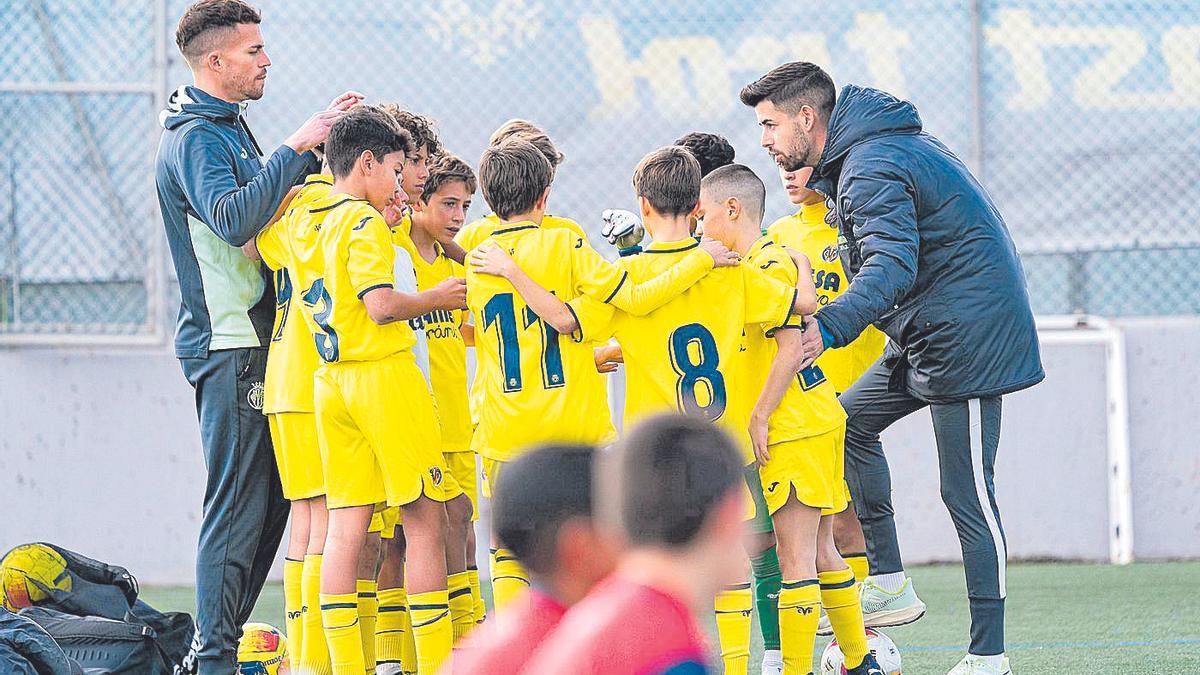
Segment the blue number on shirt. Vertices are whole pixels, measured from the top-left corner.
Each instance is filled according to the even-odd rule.
[[[276,325],[271,341],[276,342],[281,340],[289,314],[293,291],[293,286],[286,268],[281,268],[275,272],[276,302]]]
[[[826,381],[826,377],[821,369],[818,366],[814,365],[800,371],[797,375],[798,380],[802,390],[807,391]]]
[[[727,402],[726,386],[723,375],[719,370],[719,354],[714,336],[702,324],[695,323],[681,326],[670,335],[669,349],[673,368],[680,377],[677,381],[677,403],[680,410],[685,413],[701,415],[711,421],[719,419],[724,413]],[[696,386],[704,386],[708,391],[708,403],[701,406],[696,395]]]
[[[497,329],[502,373],[504,379],[503,392],[514,392],[522,390],[522,378],[520,370],[520,353],[516,325],[513,293],[503,293],[494,296],[484,305],[482,325],[485,332],[495,325]]]
[[[518,339],[514,298],[513,293],[502,293],[494,296],[485,304],[481,323],[485,332],[496,325],[503,379],[503,392],[510,393],[520,391],[524,385],[520,367],[520,348]],[[542,344],[541,364],[543,389],[562,388],[566,384],[559,342],[559,333],[546,323],[527,306],[523,315],[523,328],[527,329],[535,325],[541,330]]]
[[[541,362],[543,387],[547,389],[558,388],[565,385],[564,371],[559,343],[559,334],[553,327],[546,323],[530,308],[526,307],[524,312],[525,327],[528,328],[536,323],[540,325],[542,332],[542,357]]]
[[[335,362],[339,360],[340,353],[338,336],[335,330],[328,323],[332,310],[332,302],[329,292],[324,288],[324,279],[317,279],[305,293],[302,300],[312,311],[314,321],[323,332],[314,334],[314,340],[319,354],[325,362]],[[318,302],[321,306],[319,312]]]

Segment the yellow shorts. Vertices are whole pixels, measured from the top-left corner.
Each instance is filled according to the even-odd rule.
[[[473,510],[472,515],[472,521],[478,521],[478,486],[476,460],[476,453],[469,451],[443,453],[449,470],[449,475],[457,485],[461,494],[466,494],[471,501]]]
[[[294,412],[281,412],[268,415],[269,428],[284,496],[288,500],[307,499],[325,494],[324,476],[314,413]]]
[[[793,493],[801,504],[822,510],[822,515],[831,515],[846,509],[847,501],[844,474],[844,444],[845,430],[844,426],[823,434],[769,445],[770,461],[760,471],[761,481],[769,512],[773,514],[779,510]]]
[[[384,503],[390,506],[399,506],[413,502],[423,494],[437,501],[449,499],[443,486],[446,469],[433,399],[423,375],[416,365],[412,353],[405,351],[377,361],[325,364],[316,371],[314,400],[327,489],[327,504],[330,509]]]
[[[496,483],[500,478],[500,473],[504,473],[504,466],[507,462],[490,459],[481,456],[481,464],[484,465],[484,496],[490,499],[496,490]]]
[[[368,529],[368,533],[380,533],[382,539],[393,539],[395,530],[400,521],[400,511],[399,507],[380,507],[378,505],[372,515]]]

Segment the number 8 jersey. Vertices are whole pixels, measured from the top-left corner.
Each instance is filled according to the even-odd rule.
[[[644,317],[634,317],[585,299],[572,304],[582,329],[594,339],[616,338],[622,348],[626,370],[624,427],[644,417],[669,411],[697,414],[717,423],[737,439],[747,463],[754,461],[747,428],[750,410],[740,394],[743,334],[746,327],[761,324],[784,325],[791,314],[797,290],[775,280],[753,266],[744,263],[736,267],[717,269],[674,299]],[[652,278],[699,245],[691,238],[677,242],[655,242],[636,256],[622,258],[620,263],[637,282]],[[771,364],[754,364],[765,371]]]
[[[479,389],[479,424],[472,440],[472,449],[489,460],[508,462],[533,445],[549,442],[608,443],[614,438],[605,387],[588,386],[587,379],[597,377],[591,336],[581,332],[568,336],[559,334],[530,309],[508,281],[500,277],[477,274],[467,268],[468,306],[474,320],[477,367],[474,386]],[[581,297],[594,298],[601,307],[611,305],[644,313],[664,304],[712,270],[712,258],[703,252],[684,260],[648,285],[634,284],[620,268],[604,260],[585,240],[565,229],[545,229],[529,222],[508,224],[495,231],[490,238],[508,250],[516,263],[535,281],[565,302]]]

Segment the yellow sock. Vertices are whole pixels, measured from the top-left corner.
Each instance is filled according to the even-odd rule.
[[[493,606],[498,611],[514,599],[523,595],[529,586],[528,575],[512,553],[506,549],[496,549],[492,551],[491,566],[493,593]]]
[[[853,574],[856,583],[862,583],[869,574],[869,566],[866,553],[849,553],[842,556],[845,561],[849,566]]]
[[[303,644],[303,619],[302,579],[304,565],[303,561],[285,558],[283,583],[285,612],[285,627],[288,643],[289,665],[294,672],[299,670],[300,655]]]
[[[473,600],[473,621],[477,623],[484,620],[486,613],[486,609],[481,592],[481,587],[478,569],[474,567],[468,567],[467,572]]]
[[[788,675],[804,675],[812,672],[814,646],[820,611],[821,593],[816,578],[796,581],[783,581],[778,602],[781,634],[781,647],[784,666],[783,672]]]
[[[750,582],[727,587],[716,596],[715,607],[717,630],[724,670],[726,674],[747,672],[748,666],[752,618],[753,594]]]
[[[366,671],[359,626],[357,594],[322,594],[320,596],[320,607],[325,637],[328,644],[333,675],[363,675]]]
[[[830,622],[831,627],[845,657],[846,668],[850,669],[860,665],[867,652],[867,648],[864,624],[859,595],[854,579],[854,574],[849,568],[837,571],[819,573],[821,603]]]
[[[468,633],[474,625],[474,603],[467,572],[462,572],[449,575],[447,580],[448,588],[449,605],[453,629],[453,639],[456,643]]]
[[[376,649],[375,645],[377,621],[379,602],[377,595],[377,582],[372,580],[360,580],[356,581],[357,587],[357,607],[359,622],[359,628],[366,672],[373,673],[375,669],[376,657]]]
[[[409,593],[410,616],[412,623],[412,631],[416,645],[417,663],[416,672],[420,675],[433,675],[450,657],[453,639],[453,631],[448,598],[448,591],[443,589],[422,593]]]
[[[309,640],[304,640],[301,647],[299,672],[309,675],[329,675],[331,671],[330,659],[323,629],[319,595],[320,581],[320,572],[323,555],[305,555],[302,572],[301,585],[302,611],[302,633],[309,636]]]
[[[411,660],[407,663],[403,660],[405,636],[412,629],[408,617],[407,598],[404,588],[380,589],[378,595],[378,610],[375,639],[376,659],[377,664],[399,664],[401,672],[411,672],[415,667],[415,661]]]

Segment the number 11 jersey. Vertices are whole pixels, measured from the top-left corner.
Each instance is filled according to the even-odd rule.
[[[474,386],[480,389],[478,426],[472,440],[472,449],[489,460],[508,462],[535,444],[552,442],[606,444],[615,438],[605,388],[586,384],[590,378],[598,378],[590,336],[578,330],[574,335],[561,335],[531,310],[506,278],[478,274],[467,268],[467,302],[474,321],[477,364]],[[596,299],[601,306],[612,305],[645,313],[665,303],[712,270],[712,258],[702,253],[678,264],[648,285],[633,284],[622,270],[602,258],[587,242],[567,229],[546,229],[527,222],[504,225],[491,236],[533,280],[565,302],[584,296]]]

